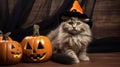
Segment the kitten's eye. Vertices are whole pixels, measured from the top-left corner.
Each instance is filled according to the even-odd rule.
[[[69,24],[73,24],[73,22],[68,22]]]
[[[81,22],[77,22],[77,25],[81,24],[79,23]]]

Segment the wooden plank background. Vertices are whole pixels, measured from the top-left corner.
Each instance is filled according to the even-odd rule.
[[[93,37],[97,38],[112,37],[120,37],[120,0],[96,0],[96,3],[93,15],[93,22],[94,22],[92,30],[93,32]]]

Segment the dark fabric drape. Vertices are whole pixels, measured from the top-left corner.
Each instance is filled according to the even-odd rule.
[[[4,24],[4,23],[8,22],[9,15],[8,4],[8,0],[0,0],[0,29],[2,29]]]
[[[11,37],[16,40],[19,41],[21,41],[24,37],[28,35],[32,35],[32,28],[33,24],[39,24],[40,26],[40,33],[44,35],[46,35],[49,31],[53,29],[59,25],[58,18],[60,14],[60,13],[64,12],[69,11],[69,10],[71,7],[74,1],[75,0],[0,0],[0,23],[1,21],[0,26],[1,30],[5,33],[8,32],[12,32],[12,33]],[[79,0],[80,3],[81,1],[82,7],[83,5],[84,13],[87,14],[88,14],[88,15],[89,17],[91,13],[92,15],[92,10],[94,9],[89,10],[89,11],[87,9],[88,6],[84,6],[90,2],[86,1],[88,0],[85,0],[85,3],[82,3],[82,0]],[[89,1],[92,2],[90,1],[94,2],[94,0]],[[92,5],[94,4],[90,4]],[[90,6],[92,7],[94,6]],[[86,7],[85,9],[84,7],[85,7]],[[87,12],[87,11],[89,12],[87,13]]]

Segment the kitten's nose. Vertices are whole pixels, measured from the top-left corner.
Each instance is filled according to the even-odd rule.
[[[72,28],[75,30],[75,27]]]

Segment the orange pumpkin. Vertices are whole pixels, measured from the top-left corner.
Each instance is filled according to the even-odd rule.
[[[52,46],[50,41],[47,37],[43,36],[40,36],[39,33],[39,28],[38,30],[39,26],[38,25],[34,25],[34,36],[28,36],[23,39],[21,43],[23,51],[23,60],[26,62],[42,62],[48,60],[52,55]]]
[[[3,36],[3,38],[4,39],[0,40],[0,64],[6,64],[4,65],[9,64],[15,64],[19,62],[21,60],[22,56],[22,47],[21,46],[17,41],[9,40],[8,35]]]

